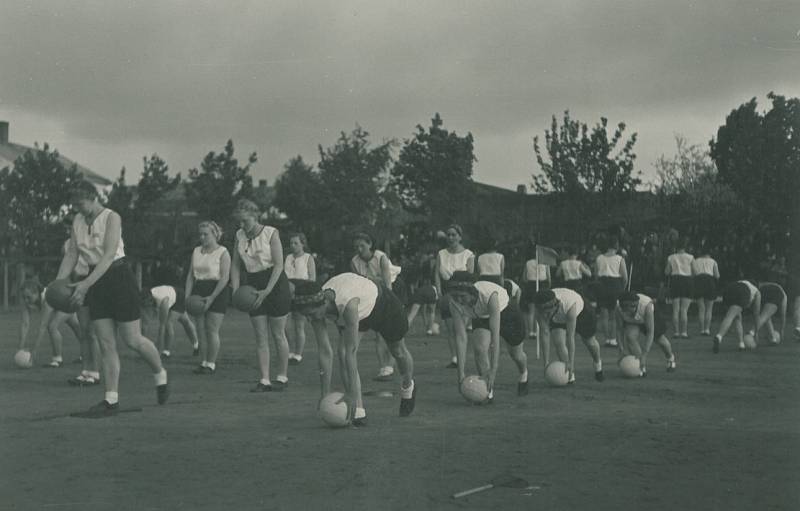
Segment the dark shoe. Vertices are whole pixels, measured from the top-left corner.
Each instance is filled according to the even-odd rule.
[[[352,425],[355,427],[363,427],[367,426],[367,418],[365,415],[364,417],[358,418],[354,418],[352,421]]]
[[[417,390],[417,386],[414,382],[414,387],[411,398],[405,399],[401,398],[399,414],[400,417],[406,417],[410,415],[413,411],[415,407],[415,402]]]
[[[250,393],[255,393],[270,392],[273,390],[273,386],[270,384],[271,385],[266,385],[262,383],[259,381],[255,386],[250,389]]]
[[[66,381],[73,386],[89,386],[98,385],[101,381],[90,376],[79,375]]]
[[[193,350],[192,355],[194,356],[198,356],[200,352],[200,349],[198,345],[197,347],[193,347]]]
[[[162,351],[159,356],[163,359],[169,359],[171,356],[171,352]]]
[[[529,394],[528,381],[524,381],[526,382],[518,382],[517,391],[517,395],[520,396],[525,396]]]
[[[81,364],[82,362],[82,357],[78,356],[80,357],[78,357],[72,361],[72,364]]]
[[[673,354],[672,359],[667,361],[666,371],[668,372],[672,372],[676,371],[676,359]]]
[[[595,372],[595,377],[596,381],[600,382],[604,381],[604,374],[602,370]]]
[[[458,368],[458,364],[455,362],[451,361],[446,367],[446,368],[451,369]]]
[[[165,404],[168,400],[170,393],[169,386],[170,385],[166,384],[156,386],[157,396],[157,401],[159,405]]]
[[[279,380],[273,380],[272,383],[273,391],[284,391],[288,386],[288,381],[284,382],[283,382]]]
[[[292,366],[296,366],[300,364],[301,362],[301,361],[294,358],[289,358],[288,363],[288,364]]]
[[[719,352],[720,344],[720,340],[719,338],[715,336],[713,340],[712,352],[716,354]]]
[[[91,407],[85,412],[79,415],[82,417],[87,418],[101,418],[115,416],[119,411],[119,403],[111,404],[104,400],[99,403]]]
[[[198,366],[192,371],[194,374],[201,375],[214,375],[215,371],[216,370],[209,367],[203,366]]]

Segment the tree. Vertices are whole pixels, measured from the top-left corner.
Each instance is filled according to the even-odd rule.
[[[673,220],[673,226],[683,229],[689,227],[705,236],[715,232],[721,234],[718,226],[733,222],[738,222],[746,213],[740,205],[736,193],[726,184],[720,181],[717,169],[710,157],[709,151],[696,144],[689,144],[685,138],[680,135],[675,135],[677,153],[669,157],[661,155],[654,164],[658,180],[655,189],[665,216]]]
[[[179,185],[181,180],[181,175],[179,174],[174,177],[169,177],[169,168],[165,161],[155,154],[150,157],[143,157],[143,171],[138,184],[136,192],[136,209],[140,214],[144,214],[159,200]]]
[[[320,145],[319,177],[325,194],[326,213],[320,220],[323,225],[348,229],[360,224],[374,224],[376,211],[381,206],[380,189],[385,179],[392,161],[391,152],[393,141],[385,142],[374,148],[370,147],[368,132],[358,126],[349,134],[342,132],[334,147],[325,149]]]
[[[15,160],[13,169],[5,168],[0,171],[0,192],[4,199],[1,205],[3,218],[7,220],[7,232],[13,249],[17,249],[28,256],[49,256],[58,255],[66,235],[61,222],[68,212],[71,191],[82,178],[75,164],[68,168],[63,165],[56,150],[51,150],[47,143],[41,149],[29,150]]]
[[[800,98],[789,99],[771,92],[767,97],[772,103],[772,109],[763,113],[757,112],[757,102],[755,98],[733,110],[727,117],[725,124],[718,129],[716,138],[710,141],[711,155],[719,170],[719,177],[722,182],[729,184],[746,205],[759,212],[763,223],[782,236],[790,230],[792,214],[800,216],[796,209],[800,207],[796,192],[800,189]],[[798,235],[796,225],[794,235]]]
[[[119,214],[123,222],[132,220],[134,205],[134,199],[133,192],[130,187],[126,185],[126,169],[123,167],[118,178],[113,182],[111,190],[108,193],[106,199],[106,206]]]
[[[571,118],[568,111],[565,110],[561,127],[553,115],[550,130],[545,130],[545,144],[548,160],[544,159],[539,137],[534,137],[534,151],[542,174],[533,174],[533,187],[539,193],[556,192],[573,195],[584,192],[599,193],[606,197],[634,191],[641,182],[640,178],[641,172],[635,172],[634,163],[636,156],[632,149],[638,136],[635,132],[624,142],[623,137],[626,126],[623,121],[618,124],[610,140],[608,136],[608,120],[604,116],[590,131],[587,125]]]
[[[476,160],[473,150],[473,138],[471,133],[462,136],[444,129],[442,117],[436,113],[427,132],[421,125],[417,125],[417,131],[412,139],[405,140],[398,160],[392,172],[392,184],[404,206],[408,211],[428,217],[433,225],[440,225],[459,220],[470,206],[472,199],[472,180],[473,164]]]
[[[320,175],[298,155],[285,164],[284,171],[276,180],[274,204],[279,210],[286,214],[295,228],[304,232],[309,238],[313,238],[318,233],[321,219],[326,217],[326,212],[329,195],[325,189]]]
[[[242,198],[249,198],[252,192],[252,178],[249,174],[249,168],[258,160],[255,151],[248,158],[246,165],[240,166],[238,161],[234,156],[234,143],[229,139],[222,153],[209,152],[201,162],[200,169],[194,168],[189,170],[189,181],[187,185],[187,200],[190,208],[197,212],[201,219],[210,219],[224,225],[231,225],[231,215],[238,200]]]

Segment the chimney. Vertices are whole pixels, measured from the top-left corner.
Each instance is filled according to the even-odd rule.
[[[525,195],[527,189],[525,184],[518,184],[516,189],[518,194]]]
[[[0,143],[5,144],[9,143],[9,123],[6,121],[0,121]]]
[[[258,183],[258,187],[261,188],[266,188],[267,186],[267,180],[265,179],[260,179]]]

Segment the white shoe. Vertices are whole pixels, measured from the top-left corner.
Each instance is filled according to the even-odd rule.
[[[618,347],[618,344],[616,339],[607,339],[604,345],[608,347]]]
[[[440,327],[438,323],[434,323],[432,326],[431,331],[432,331],[432,335],[439,335],[440,333]]]

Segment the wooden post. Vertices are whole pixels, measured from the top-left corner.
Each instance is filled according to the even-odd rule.
[[[9,311],[9,260],[4,258],[3,263],[3,307],[5,313]]]

